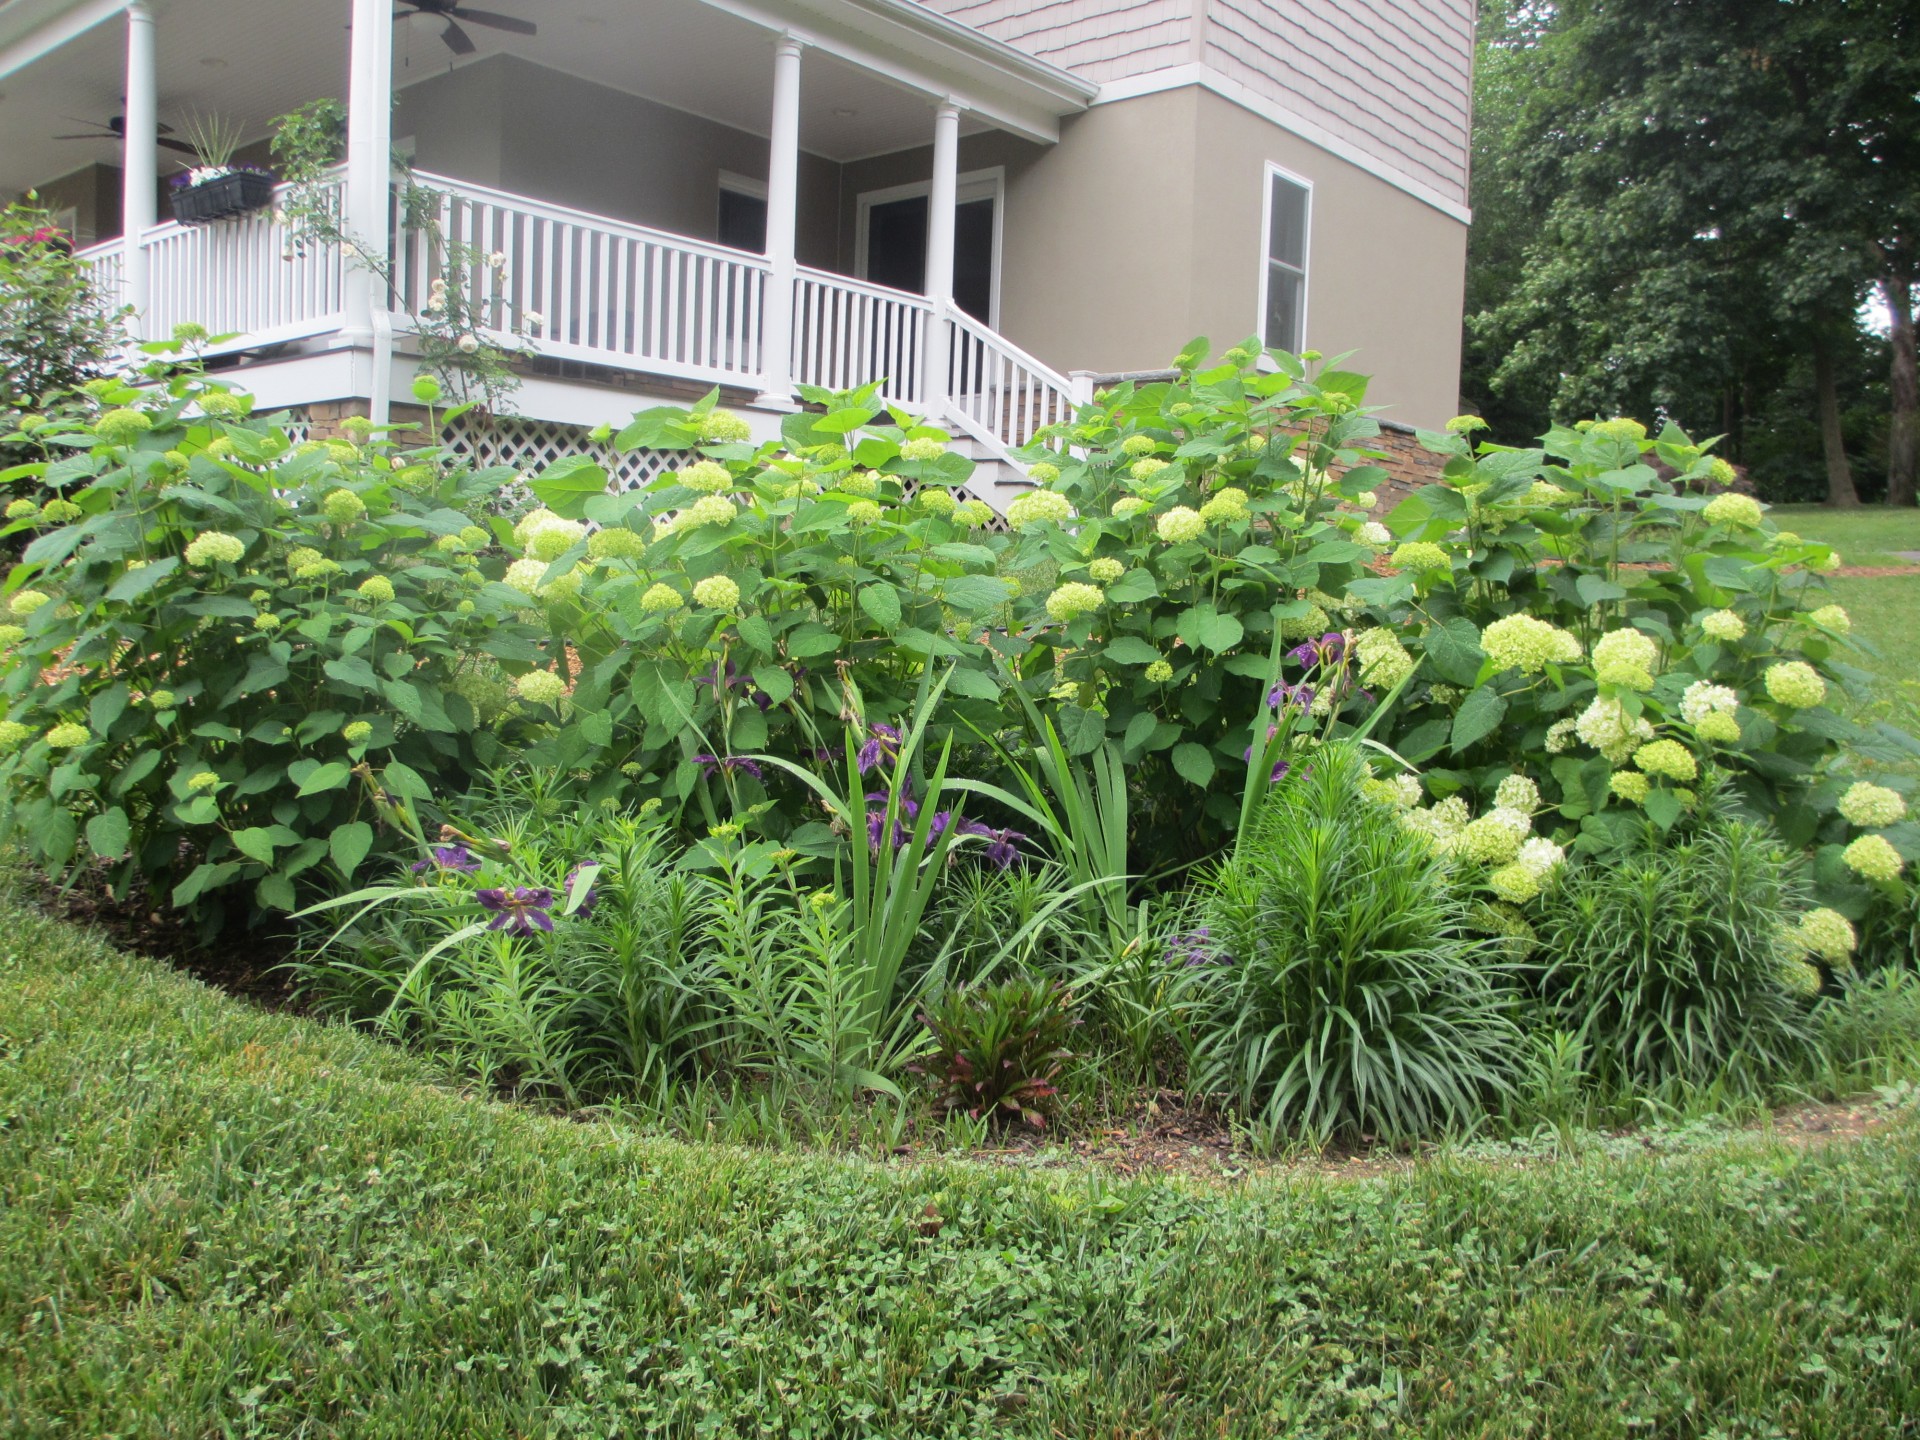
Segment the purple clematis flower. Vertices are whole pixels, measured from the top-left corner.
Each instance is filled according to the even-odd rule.
[[[433,870],[450,870],[465,873],[476,873],[482,866],[465,845],[457,844],[439,845],[430,848],[428,857],[416,862],[410,867],[412,872],[418,874]]]
[[[857,756],[859,773],[864,775],[882,763],[891,761],[898,757],[901,741],[900,731],[894,726],[883,724],[875,724],[870,727],[870,737],[862,746]]]
[[[694,762],[710,772],[716,770],[723,774],[734,772],[742,773],[764,782],[764,770],[758,763],[750,759],[735,756],[719,757],[709,754],[698,754],[693,757]]]
[[[510,890],[503,888],[488,888],[475,891],[475,898],[482,908],[494,913],[494,918],[487,926],[489,931],[505,931],[516,934],[531,934],[537,931],[551,932],[554,927],[549,912],[554,902],[553,892],[549,888],[517,886]]]
[[[589,918],[598,902],[599,894],[597,883],[590,883],[573,914],[574,918],[583,919]],[[566,873],[560,893],[562,901],[571,893],[576,879],[585,868],[600,863],[596,861],[586,861],[575,865]]]
[[[1345,636],[1338,632],[1327,632],[1317,639],[1307,641],[1289,652],[1289,656],[1297,663],[1305,667],[1326,664],[1336,664],[1343,660],[1346,642]]]

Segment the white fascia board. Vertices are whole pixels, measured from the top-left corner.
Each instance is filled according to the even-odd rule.
[[[13,74],[125,10],[131,0],[27,0],[0,13],[0,78]]]
[[[1338,137],[1319,124],[1279,104],[1208,65],[1192,62],[1122,78],[1102,85],[1093,103],[1097,106],[1191,86],[1207,89],[1436,209],[1463,224],[1471,224],[1470,208]]]
[[[1098,87],[903,0],[702,0],[706,4],[835,57],[933,99],[950,100],[991,125],[1035,142],[1053,144],[1059,139],[1059,117],[1086,109]]]

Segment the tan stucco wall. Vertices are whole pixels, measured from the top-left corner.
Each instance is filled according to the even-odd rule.
[[[1163,368],[1196,335],[1208,336],[1217,352],[1256,333],[1259,323],[1265,166],[1270,162],[1312,183],[1306,347],[1332,355],[1355,350],[1350,366],[1375,376],[1371,397],[1405,425],[1437,426],[1456,412],[1466,226],[1410,195],[1205,89],[1186,87],[1105,105],[1065,120],[1060,144],[1044,148],[997,133],[966,137],[959,148],[962,171],[1003,167],[1006,179],[1000,322],[1007,336],[1057,369],[1114,372]],[[928,177],[930,146],[849,163],[844,169],[840,269],[854,269],[857,199],[862,192]]]

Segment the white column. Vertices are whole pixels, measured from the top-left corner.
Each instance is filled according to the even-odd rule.
[[[796,271],[801,42],[790,34],[781,35],[776,47],[767,192],[766,254],[771,269],[769,288],[763,310],[762,343],[763,394],[758,398],[767,405],[792,406],[792,346]]]
[[[373,310],[385,311],[390,302],[380,275],[388,267],[391,197],[392,33],[393,8],[389,0],[352,0],[347,105],[347,132],[343,230],[360,255],[345,259],[343,279],[344,331],[351,339],[364,342],[374,334]]]
[[[936,106],[926,262],[926,294],[934,309],[929,331],[924,408],[935,416],[944,410],[950,394],[949,360],[952,353],[949,335],[952,308],[957,182],[959,107],[950,99],[944,99]]]
[[[142,238],[155,224],[158,177],[156,41],[154,17],[149,0],[133,0],[128,9],[124,119],[122,221],[123,228],[125,300],[135,311],[128,325],[135,340],[148,337],[143,327],[150,296],[148,268]]]

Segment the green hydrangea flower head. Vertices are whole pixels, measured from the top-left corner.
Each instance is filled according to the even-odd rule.
[[[863,527],[879,524],[884,517],[880,505],[873,500],[861,499],[851,502],[847,507],[846,512],[849,523]]]
[[[5,509],[5,519],[15,521],[33,518],[39,513],[39,507],[33,500],[26,498],[13,500]]]
[[[1790,708],[1809,709],[1822,705],[1826,695],[1825,681],[1812,666],[1802,661],[1788,661],[1774,664],[1768,668],[1763,677],[1766,690],[1775,701]]]
[[[1848,867],[1867,880],[1889,883],[1898,879],[1904,869],[1904,860],[1891,843],[1881,834],[1869,834],[1857,837],[1842,851],[1842,859]]]
[[[1636,771],[1618,770],[1610,776],[1609,787],[1613,794],[1634,804],[1644,804],[1651,790],[1650,781],[1646,775]]]
[[[188,564],[202,569],[217,562],[232,564],[238,563],[245,554],[246,545],[235,536],[217,531],[208,531],[197,536],[186,546],[185,557]]]
[[[1199,512],[1187,506],[1176,506],[1159,516],[1156,525],[1156,532],[1162,541],[1169,544],[1179,544],[1195,541],[1205,532],[1206,522]]]
[[[490,532],[479,526],[469,525],[458,531],[458,538],[471,549],[480,549],[490,544],[493,538]]]
[[[190,792],[201,792],[216,788],[220,782],[220,778],[216,773],[209,771],[202,771],[194,774],[187,780],[187,787]]]
[[[67,721],[55,725],[46,732],[45,741],[51,749],[70,749],[85,745],[91,738],[90,732],[86,726],[77,722]]]
[[[915,498],[915,503],[933,515],[945,517],[953,514],[958,502],[951,492],[943,488],[930,486],[919,491]]]
[[[1069,582],[1059,586],[1050,594],[1045,603],[1049,616],[1059,623],[1067,623],[1081,616],[1099,610],[1105,603],[1104,592],[1097,586],[1080,582]]]
[[[271,631],[280,627],[283,622],[277,614],[269,611],[256,615],[251,622],[254,629],[263,632]]]
[[[546,705],[556,705],[566,694],[566,683],[559,675],[547,670],[533,670],[519,676],[514,682],[514,689],[519,698],[533,704]]]
[[[842,476],[835,484],[835,488],[844,493],[860,497],[871,497],[879,494],[880,478],[876,473],[869,470],[853,470]]]
[[[455,606],[455,613],[462,615],[470,615],[476,612],[475,602],[470,599],[463,599]]]
[[[1157,457],[1147,456],[1133,462],[1128,468],[1128,474],[1135,482],[1146,482],[1170,468],[1170,463]]]
[[[360,745],[371,737],[373,728],[368,721],[353,721],[342,728],[342,737],[350,745]]]
[[[1675,740],[1661,739],[1639,747],[1633,755],[1634,764],[1643,772],[1679,781],[1692,781],[1698,777],[1698,766],[1692,753]]]
[[[1491,871],[1487,877],[1487,884],[1501,899],[1513,904],[1523,904],[1537,897],[1541,889],[1540,878],[1529,868],[1516,860]]]
[[[97,418],[93,427],[96,435],[108,444],[123,445],[131,444],[139,435],[151,430],[153,422],[150,416],[141,411],[128,408],[107,410]]]
[[[0,751],[12,751],[30,739],[33,733],[29,727],[16,721],[0,721]]]
[[[1230,485],[1219,490],[1202,505],[1200,512],[1203,519],[1210,525],[1232,524],[1246,521],[1250,516],[1247,491]]]
[[[1651,690],[1658,659],[1658,644],[1652,637],[1636,629],[1624,628],[1605,633],[1595,644],[1592,655],[1595,677],[1601,683],[1641,691]]]
[[[1111,508],[1112,519],[1124,521],[1132,518],[1145,510],[1147,502],[1139,497],[1127,496],[1116,501]]]
[[[1711,744],[1729,745],[1736,744],[1741,740],[1742,734],[1737,720],[1733,715],[1721,712],[1715,712],[1703,716],[1694,726],[1695,733],[1701,741]]]
[[[737,488],[737,482],[726,466],[710,459],[701,459],[676,472],[676,480],[685,487],[704,494],[724,494]]]
[[[318,563],[324,558],[319,550],[308,547],[296,547],[287,554],[286,563],[289,572],[294,573]]]
[[[1700,622],[1702,630],[1710,639],[1725,643],[1730,643],[1744,638],[1747,633],[1746,624],[1739,614],[1731,610],[1723,609],[1709,612],[1702,617]]]
[[[366,579],[358,587],[358,594],[363,598],[374,603],[388,603],[395,599],[395,591],[391,580],[384,576],[375,575]]]
[[[1136,434],[1125,438],[1120,447],[1124,454],[1133,457],[1151,456],[1158,447],[1158,442],[1148,435]]]
[[[346,439],[357,445],[364,445],[370,440],[374,427],[370,418],[362,416],[349,416],[340,421],[340,428]],[[244,402],[248,411],[252,410],[251,397],[246,397]]]
[[[173,709],[177,700],[173,691],[161,689],[152,691],[147,697],[148,702],[154,710],[159,711]]]
[[[1067,524],[1073,517],[1072,505],[1065,495],[1049,490],[1036,489],[1023,492],[1008,506],[1007,521],[1018,530],[1039,523]]]
[[[1507,776],[1500,781],[1495,791],[1495,802],[1497,807],[1530,814],[1540,809],[1540,795],[1536,783],[1523,774],[1515,773]]]
[[[727,612],[734,611],[740,602],[741,592],[737,583],[725,575],[713,575],[701,580],[694,585],[692,594],[695,603],[712,610]]]
[[[1060,472],[1057,466],[1049,462],[1037,462],[1028,469],[1028,478],[1037,486],[1047,486],[1058,480]]]
[[[1900,793],[1889,788],[1862,781],[1853,783],[1840,799],[1838,806],[1839,812],[1852,825],[1863,828],[1880,828],[1893,825],[1905,818],[1907,811],[1905,800]]]
[[[1829,604],[1813,610],[1808,617],[1812,623],[1824,629],[1841,634],[1849,634],[1851,629],[1850,614],[1839,604]]]
[[[1149,663],[1144,672],[1146,678],[1150,683],[1163,684],[1173,679],[1174,670],[1170,663],[1163,658]]]
[[[1646,440],[1647,430],[1642,423],[1627,417],[1617,417],[1612,419],[1593,422],[1588,431],[1594,437],[1618,441],[1640,442]]]
[[[1357,527],[1354,533],[1354,539],[1360,543],[1379,549],[1384,548],[1392,543],[1392,535],[1385,525],[1375,521],[1365,521]]]
[[[1738,480],[1738,474],[1734,466],[1723,457],[1715,456],[1709,460],[1708,475],[1710,482],[1723,487],[1732,487]]]
[[[1527,675],[1543,673],[1548,666],[1575,663],[1581,656],[1579,639],[1571,633],[1529,615],[1517,613],[1488,624],[1480,638],[1481,647],[1500,670],[1514,670]]]
[[[1643,719],[1630,716],[1621,701],[1602,695],[1593,700],[1575,721],[1575,733],[1581,741],[1602,754],[1616,765],[1624,763],[1638,745],[1654,738],[1653,727]]]
[[[47,502],[41,512],[41,518],[47,523],[56,525],[65,524],[80,518],[84,512],[79,506],[63,498],[56,498]]]
[[[24,627],[12,624],[0,624],[0,647],[10,647],[18,644],[25,639],[27,633]]]
[[[1353,639],[1352,651],[1359,661],[1359,677],[1362,684],[1380,691],[1391,690],[1412,672],[1414,660],[1391,630],[1376,627],[1360,631]]]
[[[1553,508],[1569,503],[1575,497],[1568,491],[1548,481],[1535,481],[1520,499],[1520,505],[1529,508]]]
[[[529,597],[535,596],[541,589],[548,566],[547,562],[531,559],[523,559],[511,563],[503,577],[503,583]]]
[[[929,437],[920,437],[905,441],[901,448],[901,455],[904,460],[911,462],[922,462],[936,460],[947,452],[945,442]]]
[[[1088,572],[1091,579],[1098,584],[1105,585],[1119,579],[1125,572],[1125,563],[1115,557],[1104,556],[1096,558],[1089,563]]]
[[[28,616],[51,602],[51,597],[44,592],[35,589],[27,588],[16,592],[9,603],[10,612],[19,616]]]
[[[643,593],[640,604],[643,611],[654,614],[667,613],[681,608],[685,603],[679,592],[672,587],[662,582],[656,582]]]
[[[1455,852],[1468,859],[1487,865],[1503,865],[1516,859],[1521,846],[1531,831],[1531,819],[1522,812],[1497,807],[1486,815],[1469,822],[1460,833]]]
[[[1762,522],[1764,513],[1761,503],[1749,496],[1729,491],[1715,496],[1704,506],[1703,515],[1709,524],[1745,529],[1757,528]]]
[[[1448,433],[1459,435],[1468,435],[1479,430],[1489,428],[1489,422],[1478,416],[1467,414],[1455,416],[1447,421],[1445,428]]]
[[[970,499],[959,504],[955,511],[955,519],[971,528],[979,528],[991,524],[994,518],[994,511],[984,500]]]
[[[558,559],[586,536],[586,527],[582,523],[555,518],[531,531],[526,542],[527,556],[548,563]]]
[[[1848,966],[1857,944],[1857,937],[1853,926],[1846,918],[1830,908],[1819,907],[1802,916],[1794,932],[1794,939],[1808,952],[1837,966]]]
[[[739,513],[731,500],[719,495],[704,495],[681,513],[679,524],[688,528],[710,525],[730,525]]]
[[[341,567],[337,562],[324,558],[320,558],[293,571],[293,578],[302,581],[319,581],[341,572]]]
[[[222,420],[238,420],[246,417],[252,410],[250,402],[233,392],[222,389],[206,389],[196,396],[196,401],[203,414],[211,418]]]
[[[700,421],[699,432],[703,442],[714,444],[744,443],[750,441],[752,432],[750,423],[742,416],[730,411],[716,408],[708,412]]]
[[[1396,569],[1408,569],[1422,572],[1429,571],[1450,570],[1451,562],[1447,553],[1439,544],[1423,541],[1413,541],[1401,545],[1395,549],[1389,561]]]
[[[326,520],[337,527],[351,526],[366,515],[366,505],[355,492],[342,488],[331,492],[324,497],[321,508]]]
[[[1317,638],[1332,628],[1333,622],[1326,608],[1315,603],[1305,615],[1282,619],[1281,624],[1282,638],[1288,640]]]
[[[587,555],[594,560],[637,559],[644,555],[647,545],[645,538],[623,526],[612,526],[595,531],[587,540]]]

